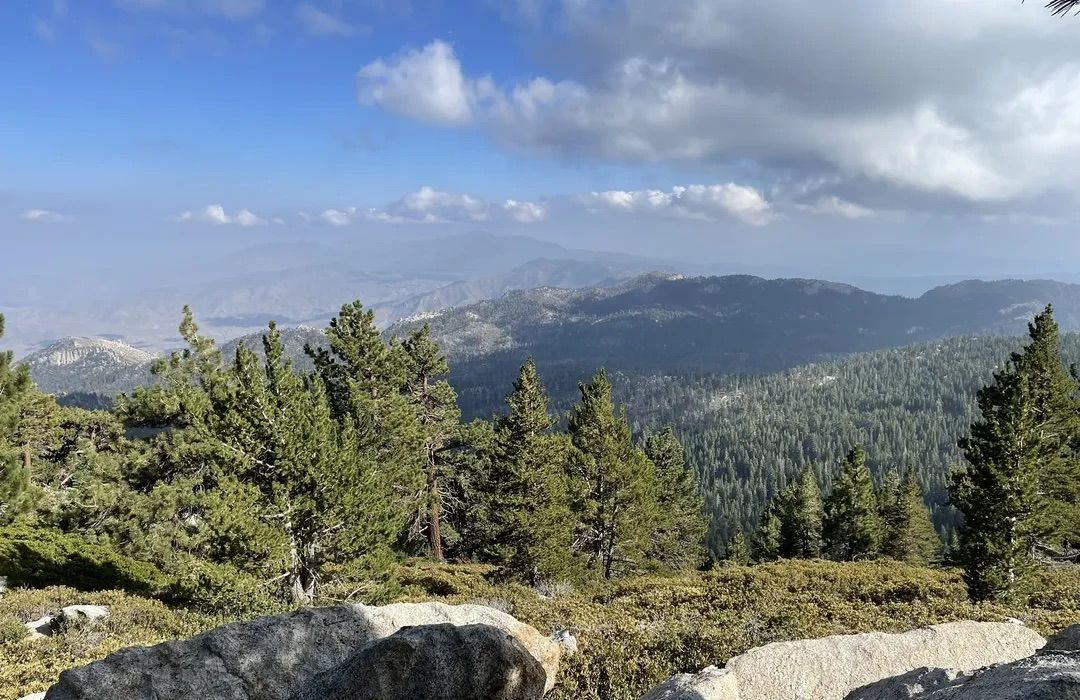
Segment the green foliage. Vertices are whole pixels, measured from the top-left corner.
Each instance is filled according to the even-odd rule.
[[[1080,459],[1075,451],[1080,429],[1077,379],[1066,371],[1061,359],[1059,333],[1050,306],[1029,325],[1030,343],[1019,353],[1014,353],[1004,369],[994,374],[994,381],[976,395],[981,418],[971,425],[970,434],[959,441],[969,468],[954,475],[951,490],[952,503],[964,513],[965,521],[960,531],[959,558],[963,562],[972,595],[979,599],[1008,600],[1022,594],[1037,557],[1071,556],[1080,517]]]
[[[436,560],[444,560],[444,543],[443,526],[447,509],[445,495],[446,483],[454,478],[455,450],[460,447],[460,413],[453,388],[442,378],[450,370],[438,345],[432,340],[429,327],[425,326],[409,336],[403,343],[406,376],[402,390],[416,414],[416,425],[420,438],[420,462],[424,477],[424,490],[414,522],[415,533],[426,535],[428,550]]]
[[[1066,369],[1061,356],[1061,343],[1058,325],[1054,319],[1052,307],[1048,307],[1029,324],[1029,342],[1020,353],[1014,354],[1012,359],[1016,367],[1027,378],[1038,436],[1037,477],[1041,502],[1035,516],[1040,549],[1050,556],[1067,556],[1080,547],[1080,458],[1075,449],[1080,442],[1080,382]]]
[[[579,641],[579,653],[564,660],[552,700],[631,700],[673,673],[693,672],[769,642],[826,635],[876,631],[898,632],[930,624],[964,619],[998,621],[1007,617],[1019,617],[1045,635],[1064,628],[1080,617],[1080,570],[1043,568],[1034,573],[1037,593],[1010,606],[969,603],[960,571],[916,567],[888,560],[854,563],[791,561],[751,567],[726,566],[707,573],[639,577],[592,584],[578,590],[542,595],[527,586],[492,583],[495,567],[411,561],[397,568],[394,576],[401,590],[394,600],[494,604],[546,634],[567,628]],[[211,618],[118,592],[84,593],[61,587],[39,590],[13,590],[0,600],[0,617],[28,621],[75,603],[108,605],[112,615],[94,630],[76,630],[31,644],[0,644],[0,698],[45,689],[64,669],[96,660],[122,647],[188,637],[232,618]]]
[[[45,691],[58,677],[63,670],[96,661],[122,648],[152,644],[168,640],[185,638],[232,620],[231,618],[206,615],[169,607],[158,601],[116,591],[87,592],[61,586],[39,589],[11,590],[0,599],[0,626],[7,629],[12,619],[19,624],[58,612],[63,607],[75,604],[104,605],[110,609],[109,616],[90,625],[70,627],[51,637],[36,640],[32,643],[5,641],[0,631],[0,697],[13,699],[29,693]]]
[[[725,558],[728,562],[739,565],[750,565],[752,554],[744,532],[740,529],[732,537],[727,544],[725,551]]]
[[[960,531],[959,556],[964,565],[971,593],[975,598],[1008,600],[1021,593],[1026,575],[1032,569],[1032,556],[1037,538],[1035,512],[1039,505],[1037,475],[1039,448],[1035,410],[1025,372],[1012,367],[995,375],[995,383],[980,391],[978,399],[983,419],[972,425],[970,436],[960,441],[970,467],[954,476],[951,502],[966,515]]]
[[[574,409],[569,421],[569,431],[574,449],[570,460],[571,492],[574,496],[573,508],[579,525],[575,537],[580,552],[592,572],[606,579],[645,569],[652,536],[652,525],[657,515],[657,482],[655,466],[642,451],[634,447],[625,414],[617,412],[612,397],[612,386],[602,370],[588,383],[580,385],[581,401]]]
[[[22,526],[10,526],[0,529],[0,569],[12,586],[31,586],[72,585],[88,591],[114,589],[122,589],[148,596],[163,595],[169,585],[169,578],[155,566],[126,557],[110,547],[93,543],[75,535],[52,530]]]
[[[876,556],[880,550],[883,531],[874,487],[866,461],[866,453],[860,444],[848,453],[841,465],[840,471],[824,504],[825,512],[823,531],[826,553],[835,560],[855,561]]]
[[[25,365],[15,365],[11,351],[1,351],[0,356],[0,525],[8,524],[27,515],[33,509],[36,493],[31,482],[30,447],[23,442],[19,433],[26,404],[39,396],[33,386],[28,369]],[[4,333],[4,317],[0,313],[0,339]]]
[[[24,622],[8,614],[0,614],[0,648],[7,644],[13,644],[18,642],[28,636],[29,631]]]
[[[698,568],[705,560],[704,539],[707,527],[703,512],[704,502],[698,490],[694,473],[687,468],[683,449],[671,428],[650,435],[645,441],[644,452],[656,468],[656,518],[649,556],[650,560],[672,570]]]
[[[789,485],[772,500],[764,513],[756,535],[756,558],[760,561],[770,561],[780,558],[816,558],[822,554],[823,507],[816,478],[812,470],[807,468],[798,480]]]
[[[550,432],[557,422],[549,413],[547,396],[534,363],[530,360],[522,366],[512,392],[506,399],[508,413],[496,419],[493,452],[484,496],[486,512],[491,521],[490,536],[482,547],[481,558],[502,568],[507,575],[532,584],[572,578],[575,565],[572,555],[573,519],[565,469],[569,447],[565,439]]]
[[[775,499],[765,508],[754,534],[752,552],[753,559],[758,562],[767,562],[777,560],[781,555],[782,503],[781,499]],[[741,528],[735,535],[742,534]]]
[[[882,555],[900,561],[923,566],[940,563],[942,555],[941,541],[933,527],[921,490],[913,470],[909,470],[901,481],[894,471],[889,474],[878,493],[879,509],[884,531],[881,549]]]

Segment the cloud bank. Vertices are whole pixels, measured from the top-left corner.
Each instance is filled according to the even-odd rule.
[[[897,206],[923,206],[936,198],[977,206],[1073,191],[1080,178],[1080,60],[1075,23],[1055,21],[1036,3],[918,0],[902,3],[861,3],[849,0],[823,4],[794,0],[750,4],[739,0],[693,0],[659,4],[648,0],[578,0],[562,3],[545,30],[557,34],[559,54],[574,56],[574,62],[551,62],[552,77],[540,74],[497,83],[489,75],[467,73],[454,46],[440,40],[373,61],[356,74],[361,103],[434,125],[480,128],[506,146],[573,159],[590,158],[600,162],[731,167],[745,163],[777,177],[837,177]],[[851,218],[866,217],[867,209],[846,207],[834,191],[817,204],[821,211]],[[705,206],[683,202],[688,212]],[[536,24],[535,12],[523,22]]]

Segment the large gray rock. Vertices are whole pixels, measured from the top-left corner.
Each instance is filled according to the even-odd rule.
[[[387,638],[373,642],[344,663],[319,675],[294,694],[290,700],[340,700],[346,698],[390,700],[540,700],[545,692],[546,674],[539,662],[512,636],[500,629],[486,625],[459,626],[442,624],[406,628]]]
[[[919,692],[903,695],[893,679],[884,680],[861,689],[849,696],[849,700],[908,700],[912,697],[921,700],[1080,700],[1080,652],[1050,651],[1009,663],[1001,664],[967,674],[959,674],[950,682],[924,688]]]
[[[193,697],[220,700],[284,700],[315,676],[344,662],[373,640],[388,637],[403,627],[445,623],[454,625],[487,624],[513,635],[541,664],[547,673],[546,688],[553,686],[561,648],[538,631],[497,610],[477,605],[450,606],[437,602],[376,607],[353,605],[303,609],[297,612],[227,625],[185,640],[118,651],[103,660],[62,673],[58,682],[46,693],[47,700],[97,700],[108,697],[130,700],[188,700]]]
[[[880,700],[886,698],[900,700],[923,697],[925,693],[940,688],[949,686],[966,675],[954,669],[929,668],[923,667],[895,677],[885,679],[851,692],[845,700]]]
[[[753,649],[729,660],[722,670],[708,669],[694,676],[680,678],[676,687],[670,681],[651,691],[643,700],[714,700],[734,698],[745,700],[790,700],[794,698],[811,698],[815,700],[841,700],[853,690],[882,679],[900,675],[921,667],[952,668],[967,671],[1002,662],[1013,661],[1030,655],[1045,644],[1045,640],[1034,631],[1020,625],[1004,623],[955,622],[899,634],[875,633],[833,636],[817,639],[774,643]]]
[[[1080,651],[1080,623],[1069,627],[1053,637],[1049,640],[1042,650],[1045,651]]]

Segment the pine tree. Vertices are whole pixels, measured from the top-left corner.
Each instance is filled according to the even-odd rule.
[[[350,422],[364,451],[371,452],[383,471],[383,479],[393,487],[401,512],[410,514],[401,524],[403,540],[410,541],[419,531],[424,533],[431,553],[438,557],[435,543],[443,544],[442,533],[427,527],[433,507],[439,510],[437,522],[442,523],[440,495],[445,493],[441,475],[431,467],[436,455],[441,459],[440,444],[445,412],[455,410],[448,385],[435,379],[431,371],[438,359],[437,349],[433,356],[427,343],[416,343],[412,358],[401,342],[384,340],[375,322],[374,313],[357,301],[343,306],[326,331],[329,348],[305,348],[326,388],[333,416],[339,423]],[[419,413],[428,410],[426,430],[422,425]]]
[[[424,500],[423,478],[426,473],[423,440],[414,403],[409,397],[409,356],[400,342],[385,342],[375,322],[374,313],[357,301],[343,306],[326,331],[329,348],[305,348],[325,385],[335,419],[352,418],[363,442],[377,447],[383,464],[398,471],[393,477],[404,497],[419,501]]]
[[[26,514],[32,509],[36,493],[32,483],[27,448],[17,436],[24,404],[36,393],[26,365],[15,365],[12,352],[3,350],[0,354],[0,525],[10,522]],[[0,339],[4,333],[4,317],[0,314]]]
[[[486,498],[492,525],[491,539],[484,552],[484,558],[501,566],[506,574],[534,585],[545,580],[560,580],[568,577],[573,569],[572,552],[573,522],[565,470],[568,450],[564,440],[550,432],[557,422],[549,413],[549,401],[534,363],[530,358],[521,368],[512,392],[507,398],[508,414],[497,419],[495,430],[495,445]]]
[[[1080,385],[1065,367],[1060,354],[1060,332],[1051,307],[1047,306],[1029,325],[1029,342],[1020,353],[1012,356],[1017,368],[1027,376],[1039,443],[1038,478],[1041,505],[1035,516],[1041,554],[1052,557],[1067,557],[1080,547],[1080,456],[1075,449],[1080,439],[1080,403],[1077,398]]]
[[[748,565],[751,560],[751,553],[744,532],[740,527],[728,542],[726,548],[726,559],[734,564],[743,565]]]
[[[965,569],[965,578],[972,597],[978,600],[1011,600],[1021,592],[1033,565],[1033,559],[1040,533],[1042,499],[1039,493],[1039,460],[1046,451],[1040,440],[1039,412],[1026,371],[1014,357],[1003,370],[995,374],[993,383],[979,391],[977,398],[981,419],[972,425],[970,436],[960,439],[968,469],[953,474],[949,501],[965,515],[959,531],[958,557]]]
[[[826,554],[835,559],[845,561],[859,560],[876,556],[880,550],[882,529],[873,482],[867,465],[865,451],[861,445],[856,445],[845,458],[824,507],[825,513],[823,530]]]
[[[779,495],[768,504],[763,512],[754,534],[752,553],[754,560],[760,562],[776,561],[781,555],[781,519],[780,506],[781,502]]]
[[[781,497],[779,506],[780,524],[780,536],[779,555],[784,558],[818,558],[822,551],[823,508],[818,485],[812,469],[807,467],[803,472],[799,480],[791,485]]]
[[[421,463],[424,471],[424,493],[416,519],[416,531],[425,533],[429,551],[438,562],[444,559],[444,546],[443,526],[445,517],[448,483],[453,477],[453,451],[461,445],[460,415],[454,390],[443,378],[449,371],[448,364],[436,342],[432,339],[429,326],[425,326],[407,338],[403,345],[406,362],[405,393],[415,410],[420,434]]]
[[[612,398],[612,386],[602,369],[589,383],[580,385],[581,401],[572,411],[569,426],[574,452],[571,462],[572,491],[578,494],[573,507],[579,524],[575,539],[590,568],[605,579],[639,570],[646,565],[656,513],[656,482],[655,467],[644,453],[634,447],[629,426],[624,414],[617,413]]]
[[[896,560],[923,566],[939,563],[942,558],[942,545],[931,521],[930,514],[925,505],[922,491],[913,470],[908,470],[902,481],[895,471],[889,472],[879,492],[879,510],[883,526],[882,555]]]
[[[397,518],[383,478],[373,455],[363,450],[351,421],[336,422],[323,382],[316,376],[306,377],[294,372],[286,356],[276,327],[272,323],[264,339],[265,360],[262,364],[254,353],[241,345],[229,373],[214,379],[208,390],[210,405],[205,422],[195,428],[220,448],[225,458],[220,478],[220,507],[213,512],[214,523],[227,534],[235,527],[243,527],[243,535],[259,537],[245,542],[232,537],[232,546],[248,549],[254,558],[265,552],[265,566],[275,569],[294,603],[310,603],[314,598],[320,570],[324,564],[365,555],[372,563],[387,552]]]
[[[670,427],[645,439],[644,452],[657,469],[657,520],[654,531],[650,558],[667,569],[678,570],[697,568],[706,559],[703,544],[708,524],[703,514],[704,502],[698,491],[694,474],[686,465],[683,448]]]

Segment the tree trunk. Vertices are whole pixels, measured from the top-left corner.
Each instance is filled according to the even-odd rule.
[[[313,543],[298,543],[294,535],[290,533],[291,548],[290,555],[290,565],[287,580],[293,602],[303,605],[310,605],[314,600],[316,592],[316,581],[313,567],[315,548]]]
[[[433,462],[434,456],[430,455],[428,486],[429,510],[428,539],[430,550],[436,561],[444,561],[444,556],[441,535],[441,507],[439,493],[439,477],[438,470]]]

